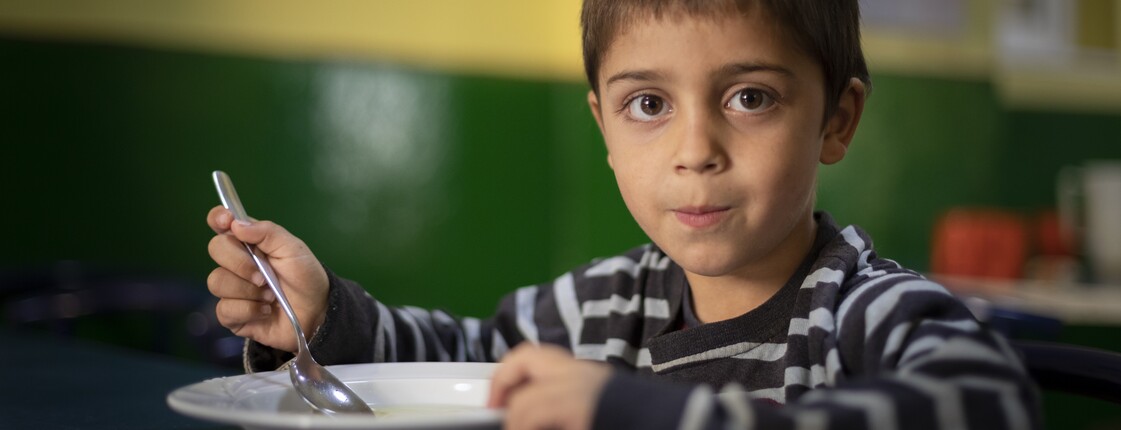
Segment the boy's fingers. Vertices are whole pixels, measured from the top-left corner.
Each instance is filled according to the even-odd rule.
[[[572,367],[573,363],[569,363],[566,369],[557,374],[552,374],[540,381],[535,381],[525,384],[508,395],[505,425],[511,429],[538,429],[542,428],[559,429],[577,429],[588,428],[593,420],[594,406],[598,399],[601,376],[584,372],[580,372],[578,368],[591,365],[587,363],[575,363],[577,367]]]
[[[240,278],[260,286],[265,285],[265,281],[243,244],[235,236],[220,234],[213,237],[208,245],[208,251],[211,257],[220,267],[224,268]]]
[[[263,252],[271,256],[278,257],[294,256],[301,253],[310,253],[301,241],[281,226],[270,221],[254,221],[247,224],[239,222],[231,223],[231,232],[240,240],[254,245]]]
[[[506,406],[512,392],[516,390],[549,372],[559,360],[571,359],[571,357],[564,349],[550,345],[534,345],[526,343],[515,348],[506,355],[492,377],[491,390],[488,400],[488,407],[501,407]]]
[[[219,323],[228,328],[236,334],[241,335],[245,335],[239,332],[241,327],[248,323],[268,317],[272,312],[272,306],[262,302],[251,300],[227,299],[221,299],[217,304],[215,310]]]
[[[218,205],[210,209],[207,216],[207,224],[215,233],[220,234],[228,232],[233,218],[232,214],[222,206]]]
[[[487,403],[488,407],[495,408],[505,407],[510,392],[511,392],[528,381],[529,377],[526,367],[519,363],[509,362],[504,359],[491,378],[491,387]]]
[[[208,288],[212,295],[222,298],[253,300],[269,303],[275,300],[275,296],[271,289],[251,282],[222,267],[213,270],[207,279]],[[264,277],[258,273],[254,273],[253,278]]]
[[[566,412],[557,410],[563,405],[557,403],[554,394],[550,392],[551,387],[538,384],[519,390],[516,395],[511,398],[506,412],[505,423],[506,427],[510,429],[567,428],[554,415],[559,412]]]
[[[594,364],[575,359],[567,350],[553,345],[534,345],[524,344],[515,348],[506,356],[492,378],[491,392],[488,401],[488,407],[506,407],[505,427],[510,429],[531,428],[547,428],[570,429],[586,428],[591,424],[597,399],[610,375],[610,369],[602,364]]]

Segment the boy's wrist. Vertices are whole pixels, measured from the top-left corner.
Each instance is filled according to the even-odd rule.
[[[324,267],[328,280],[327,296],[325,310],[320,313],[318,326],[308,339],[309,347],[315,360],[323,365],[358,363],[376,361],[372,349],[366,348],[352,348],[353,345],[374,344],[373,331],[376,326],[378,313],[373,301],[362,287],[356,283],[339,277],[329,269]]]

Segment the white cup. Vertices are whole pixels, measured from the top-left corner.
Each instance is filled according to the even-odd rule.
[[[1121,286],[1121,160],[1095,160],[1078,167],[1066,167],[1060,171],[1058,185],[1059,214],[1066,231],[1077,240],[1089,266],[1093,282]]]

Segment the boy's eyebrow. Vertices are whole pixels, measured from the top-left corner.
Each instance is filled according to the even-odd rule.
[[[663,74],[652,70],[635,70],[631,71],[624,71],[616,74],[607,79],[604,86],[608,86],[617,81],[625,80],[642,81],[655,81],[663,78]]]
[[[760,62],[743,62],[741,63],[734,63],[723,66],[716,72],[712,74],[715,76],[732,76],[756,72],[774,72],[788,77],[792,77],[796,74],[790,69],[779,65]],[[624,71],[611,76],[605,82],[606,87],[617,81],[627,80],[638,81],[654,81],[664,79],[664,74],[653,70],[633,70],[629,71]]]
[[[779,65],[759,62],[745,62],[741,63],[734,63],[726,65],[713,75],[720,76],[732,76],[756,72],[774,72],[789,77],[795,76],[794,72],[788,68]]]

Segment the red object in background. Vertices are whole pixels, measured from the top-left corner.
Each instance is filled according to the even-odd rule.
[[[1048,210],[1040,213],[1036,219],[1036,228],[1038,253],[1045,256],[1069,256],[1074,255],[1075,251],[1074,239],[1070,233],[1064,231],[1058,213],[1054,210]]]
[[[949,210],[937,221],[934,232],[931,271],[942,275],[1013,279],[1020,278],[1023,274],[1029,243],[1029,236],[1025,221],[1016,214],[994,209],[962,209]]]

